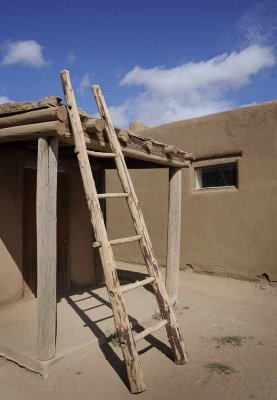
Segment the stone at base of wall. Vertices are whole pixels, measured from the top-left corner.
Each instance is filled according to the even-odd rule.
[[[266,273],[262,272],[260,274],[254,275],[242,274],[234,271],[234,269],[227,266],[223,266],[218,264],[202,265],[194,263],[188,263],[180,262],[179,271],[189,271],[201,274],[205,274],[222,277],[226,277],[243,280],[250,281],[268,281],[274,287],[277,282],[277,276],[270,276]],[[121,260],[117,259],[117,263],[123,267],[124,269],[129,267],[132,271],[135,266],[143,267],[146,269],[144,264],[128,262]],[[165,272],[166,266],[165,264],[159,264],[163,275],[165,276],[166,270]]]
[[[277,281],[271,277],[266,273],[262,273],[258,275],[251,276],[246,274],[237,273],[224,266],[215,264],[208,265],[190,264],[186,264],[181,266],[180,265],[180,270],[186,270],[184,271],[190,270],[195,273],[206,274],[223,277],[227,277],[244,280],[251,281],[268,281],[273,286]]]

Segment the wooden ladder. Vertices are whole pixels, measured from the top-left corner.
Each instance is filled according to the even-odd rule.
[[[131,392],[138,393],[145,390],[145,386],[142,369],[136,346],[137,341],[165,326],[167,331],[167,335],[177,364],[184,364],[187,360],[187,354],[183,338],[174,312],[169,299],[155,256],[139,203],[130,177],[120,145],[113,126],[111,118],[99,86],[93,86],[93,91],[100,114],[105,123],[105,128],[111,148],[111,153],[106,153],[91,151],[87,149],[83,130],[70,80],[69,71],[61,71],[61,78],[71,125],[75,141],[75,151],[77,155],[91,220],[94,231],[96,241],[93,245],[99,248],[101,260],[103,266],[105,281],[113,313],[118,336],[126,366]],[[123,293],[151,283],[162,318],[162,320],[154,326],[136,334],[132,332],[130,322],[126,311]],[[131,242],[139,241],[140,246],[149,275],[145,280],[120,286],[117,274],[115,261],[111,245]],[[131,237],[113,240],[109,241],[99,201],[104,198],[117,198],[119,197],[126,198],[133,221],[137,235]],[[98,194],[92,172],[89,157],[110,158],[114,160],[123,189],[123,193],[108,193]]]

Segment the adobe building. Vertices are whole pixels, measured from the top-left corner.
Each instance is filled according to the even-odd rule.
[[[138,133],[159,141],[169,142],[194,154],[195,158],[190,167],[183,171],[182,190],[181,257],[180,268],[191,268],[196,271],[254,280],[262,276],[272,281],[277,281],[277,164],[277,100],[264,103],[192,119],[167,124],[146,129]],[[166,243],[167,239],[166,226],[168,206],[164,183],[168,170],[145,171],[144,180],[134,170],[132,175],[160,264],[167,265]],[[118,216],[118,224],[123,231],[128,225],[119,208],[115,209],[110,204],[107,211],[109,231],[114,234],[115,228],[109,219],[113,220],[115,212]],[[135,263],[140,262],[139,254],[135,248],[130,249],[118,248],[116,255],[119,260],[127,260]],[[115,186],[112,173],[108,178],[109,191]]]
[[[110,327],[100,323],[113,320],[103,285],[103,274],[98,249],[93,247],[94,238],[78,163],[74,148],[74,140],[66,108],[59,97],[47,97],[39,101],[10,103],[0,106],[0,300],[0,354],[32,370],[45,374],[48,360],[63,356],[68,352],[80,348],[94,336],[99,341]],[[128,168],[141,170],[141,180],[145,177],[144,170],[159,169],[171,169],[171,174],[180,176],[182,169],[189,167],[193,155],[180,150],[172,151],[172,146],[141,137],[121,129],[115,129],[123,150]],[[95,155],[95,151],[110,152],[102,120],[93,117],[79,109],[87,147],[91,156]],[[91,158],[91,165],[98,192],[105,194],[105,171],[116,167],[111,159]],[[172,241],[168,245],[172,265],[178,265],[178,236],[173,231]],[[141,300],[139,304],[139,315],[143,317],[150,312],[147,301]],[[175,183],[171,185],[167,179],[163,183],[167,199],[169,186],[174,193]],[[120,229],[111,239],[131,236],[127,229],[120,237]],[[105,218],[106,200],[101,199],[102,212]],[[109,199],[118,205],[126,199]],[[178,179],[177,184],[179,207],[181,202]],[[179,225],[173,209],[172,218]]]

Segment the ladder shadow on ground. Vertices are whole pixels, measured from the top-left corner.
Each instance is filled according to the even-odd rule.
[[[155,348],[160,351],[167,357],[173,361],[174,361],[171,348],[167,345],[156,338],[152,335],[149,335],[143,339],[150,344],[144,349],[140,351],[139,350],[139,354],[143,354],[144,353],[148,350],[152,348]],[[128,317],[132,327],[132,331],[138,333],[144,330],[145,328],[141,325],[139,323],[136,319],[128,314]],[[97,294],[91,291],[87,292],[90,294],[96,299],[104,305],[110,308],[111,310],[111,306],[110,303]],[[91,321],[91,322],[95,324],[95,322]],[[103,332],[102,335],[104,334]]]
[[[156,338],[152,335],[147,336],[143,339],[150,344],[142,350],[138,351],[139,355],[141,355],[145,353],[152,348],[155,348],[159,350],[171,360],[174,362],[172,351],[170,347]],[[150,276],[146,273],[117,269],[117,273],[121,284],[132,282],[139,280],[142,280]],[[130,321],[133,327],[133,332],[140,333],[145,329],[138,323],[139,322],[130,316],[129,317]],[[144,286],[145,289],[154,295],[154,292],[151,284],[149,284]]]
[[[110,316],[94,322],[86,313],[86,311],[81,309],[78,305],[76,301],[72,300],[69,294],[64,297],[68,303],[92,332],[96,337],[98,341],[100,349],[102,352],[105,358],[129,390],[129,384],[125,364],[111,347],[105,333],[97,325],[98,322],[111,318]],[[149,344],[145,348],[139,351],[139,355],[141,355],[153,348],[155,348],[164,354],[168,358],[173,361],[174,361],[173,355],[170,347],[158,339],[151,335],[149,335],[143,339]],[[90,298],[94,298],[103,305],[109,307],[111,310],[111,306],[109,302],[91,290],[86,290]],[[129,315],[128,315],[133,331],[139,333],[145,329],[140,325],[136,319]],[[141,278],[145,274],[134,273]],[[133,272],[132,277],[134,278]]]
[[[68,296],[64,297],[68,303],[72,308],[89,328],[93,333],[96,337],[99,343],[100,350],[101,350],[105,358],[118,375],[125,385],[129,388],[128,380],[125,366],[123,362],[113,350],[105,338],[105,333],[98,327],[96,323],[92,321],[80,307]],[[90,294],[91,296],[91,292],[87,292]]]

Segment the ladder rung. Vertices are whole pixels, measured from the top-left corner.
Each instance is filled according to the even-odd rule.
[[[165,319],[163,320],[157,324],[144,330],[141,332],[135,335],[134,334],[134,338],[135,342],[136,342],[149,335],[155,332],[164,326],[169,322],[167,321],[169,320]]]
[[[127,193],[100,193],[102,194],[98,194],[98,198],[100,199],[105,198],[114,198],[129,197],[129,194]]]
[[[124,238],[116,239],[110,241],[108,242],[112,245],[115,245],[120,244],[127,243],[139,240],[143,237],[140,235],[137,235],[133,236]]]
[[[155,277],[150,277],[143,280],[128,284],[125,285],[120,287],[120,289],[121,293],[125,293],[129,291],[137,288],[142,286],[146,286],[146,285],[155,281]]]
[[[137,236],[127,237],[125,238],[115,239],[108,242],[112,245],[115,245],[120,244],[127,243],[139,240],[143,237],[140,235],[135,235]],[[95,242],[94,241],[93,246],[94,248],[101,247],[101,242],[99,241]]]
[[[108,153],[95,151],[89,150],[87,150],[88,155],[92,157],[103,158],[116,158],[116,154],[114,153]]]

